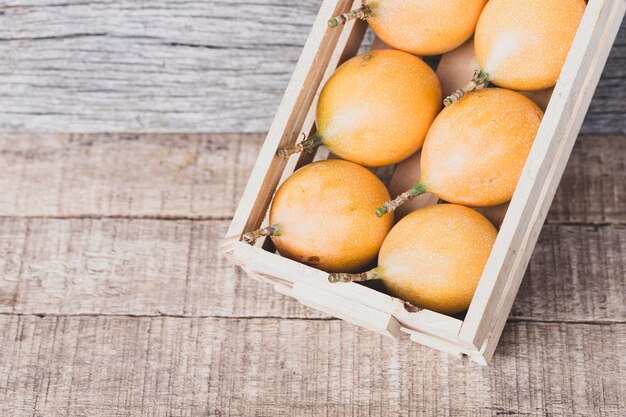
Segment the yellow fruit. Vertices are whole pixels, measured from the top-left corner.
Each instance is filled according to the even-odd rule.
[[[480,13],[488,0],[369,0],[363,2],[365,6],[330,20],[329,25],[333,27],[344,23],[348,20],[354,18],[366,19],[378,37],[391,47],[418,55],[435,55],[450,51],[469,39],[474,32]]]
[[[472,82],[446,99],[445,105],[449,105],[471,90],[490,81],[499,86],[516,90],[540,90],[555,86],[586,8],[585,0],[491,0],[486,5],[476,27],[475,42],[475,51],[481,70]]]
[[[421,179],[413,188],[377,210],[378,216],[394,210],[402,204],[414,197],[425,192],[430,192],[449,202],[476,207],[498,205],[511,199],[540,125],[543,113],[535,103],[520,93],[504,89],[489,88],[470,93],[456,104],[443,110],[433,123],[425,142],[421,158]]]
[[[498,233],[493,225],[484,217],[472,209],[462,206],[450,204],[429,206],[415,211],[405,217],[390,231],[381,248],[377,267],[367,272],[359,274],[333,274],[328,278],[332,282],[362,281],[373,279],[381,279],[390,294],[416,306],[447,314],[455,314],[466,310],[469,306]]]
[[[310,164],[298,170],[282,184],[276,193],[270,211],[270,226],[244,235],[244,240],[253,244],[257,237],[270,235],[277,249],[281,255],[326,271],[361,271],[373,262],[385,237],[393,225],[393,217],[382,222],[374,214],[374,209],[389,198],[389,193],[381,181],[367,169],[351,162],[340,160],[328,160]]]
[[[441,91],[439,81],[430,67],[417,57],[404,52],[392,50],[380,50],[366,53],[351,59],[338,68],[323,88],[318,101],[316,118],[318,133],[295,147],[278,150],[278,155],[284,159],[294,153],[309,150],[319,145],[324,145],[341,158],[366,166],[375,167],[394,164],[408,157],[421,147],[429,127],[440,109]]]
[[[586,5],[584,0],[492,0],[486,5],[477,27],[475,41],[476,55],[482,70],[489,75],[489,79],[499,86],[517,90],[539,90],[555,86],[585,10]]]

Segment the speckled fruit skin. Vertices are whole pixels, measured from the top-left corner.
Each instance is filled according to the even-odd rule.
[[[376,167],[394,164],[408,157],[420,148],[431,124],[441,107],[441,86],[433,70],[419,58],[404,52],[392,50],[380,50],[365,53],[351,59],[338,68],[321,92],[317,108],[317,125],[324,144],[334,153],[342,158],[365,166]]]
[[[418,55],[435,55],[447,52],[457,47],[470,38],[474,31],[481,12],[488,0],[375,0],[362,2],[372,8],[372,16],[366,19],[378,37],[394,48]]]
[[[499,86],[516,90],[537,90],[549,88],[556,84],[586,7],[584,0],[491,0],[485,7],[477,26],[475,37],[475,48],[478,61],[483,71],[487,73],[491,81]]]
[[[510,90],[495,88],[489,88],[470,93],[453,105],[443,110],[433,123],[425,142],[421,159],[421,181],[429,191],[449,202],[476,207],[498,205],[511,199],[537,133],[543,116],[541,109],[528,98],[519,93]]]
[[[382,246],[379,257],[379,271],[390,294],[420,307],[446,314],[455,314],[468,309],[497,235],[495,227],[484,217],[472,209],[463,206],[448,204],[441,204],[426,207],[413,212],[402,219],[389,233]]]
[[[310,164],[298,170],[284,182],[275,195],[270,212],[270,224],[280,224],[281,236],[272,236],[273,241],[281,255],[329,272],[343,271],[356,272],[365,269],[374,261],[384,239],[393,225],[393,219],[378,219],[374,213],[374,209],[389,198],[389,193],[381,181],[367,169],[351,162],[340,160],[328,160]]]

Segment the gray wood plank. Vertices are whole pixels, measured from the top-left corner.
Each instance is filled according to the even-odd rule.
[[[548,223],[626,223],[626,137],[616,137],[588,136],[579,138],[572,153],[547,218]]]
[[[511,318],[563,321],[624,321],[626,317],[626,283],[624,279],[626,275],[626,226],[544,226],[511,312]]]
[[[231,217],[256,159],[263,138],[261,134],[161,135],[104,134],[90,135],[11,134],[0,137],[0,209],[0,215],[9,216],[71,217],[98,216],[216,219]]]
[[[505,415],[614,417],[626,413],[623,379],[626,375],[626,356],[617,354],[626,350],[626,324],[602,325],[533,323],[515,323],[506,329],[492,366],[487,368],[461,361],[402,339],[398,343],[339,321],[255,319],[251,320],[157,318],[0,316],[0,397],[0,413],[5,417],[47,416],[107,416],[289,416],[498,416]]]
[[[9,313],[66,314],[105,314],[193,316],[231,316],[322,317],[322,315],[282,296],[276,295],[270,286],[261,286],[251,280],[224,258],[219,250],[219,244],[227,228],[227,221],[198,222],[114,219],[74,219],[70,220],[5,218],[0,220],[0,305],[0,312]]]
[[[0,19],[0,56],[4,56],[0,89],[0,131],[69,132],[133,131],[154,132],[266,131],[303,46],[321,1],[295,3],[285,0],[270,0],[255,4],[244,0],[208,1],[162,0],[87,2],[81,0],[65,1],[4,1]]]
[[[162,135],[102,134],[80,135],[48,134],[9,134],[0,137],[0,216],[177,218],[194,219],[224,219],[232,216],[264,138],[264,134],[180,134]],[[589,136],[579,138],[548,217],[549,223],[626,223],[626,169],[623,156],[626,152],[626,137]]]
[[[324,315],[274,292],[271,286],[258,284],[226,261],[219,252],[220,241],[227,228],[227,221],[176,221],[125,219],[31,219],[3,218],[0,224],[0,313],[140,315],[318,318]],[[511,316],[526,320],[587,321],[611,322],[622,321],[626,316],[626,283],[623,279],[626,262],[626,225],[589,226],[548,225],[544,229]]]
[[[0,131],[59,132],[262,132],[267,131],[305,41],[321,1],[295,2],[276,0],[253,3],[243,0],[188,1],[180,0],[114,0],[95,2],[79,0],[9,0],[0,5]],[[610,58],[583,129],[585,133],[626,134],[626,72],[626,24],[624,24]]]

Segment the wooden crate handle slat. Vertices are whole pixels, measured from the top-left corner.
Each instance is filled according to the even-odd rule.
[[[317,287],[301,283],[295,283],[290,294],[303,304],[359,326],[364,327],[394,339],[400,337],[400,324],[392,315],[353,301],[347,299]]]
[[[356,283],[342,284],[330,284],[327,279],[328,273],[266,251],[258,247],[254,247],[241,242],[236,242],[234,251],[231,256],[237,265],[244,265],[253,272],[262,272],[275,278],[292,284],[299,283],[314,286],[346,300],[361,304],[394,316],[405,326],[421,331],[430,332],[438,331],[440,337],[448,338],[452,340],[456,340],[462,324],[461,320],[425,309],[411,314],[405,310],[401,301],[390,296]]]

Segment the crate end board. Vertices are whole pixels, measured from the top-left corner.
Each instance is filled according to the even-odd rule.
[[[234,247],[231,256],[235,264],[239,266],[255,280],[271,284],[278,293],[294,298],[307,306],[392,338],[401,337],[401,333],[407,334],[412,340],[460,357],[467,357],[476,362],[483,363],[482,355],[475,347],[463,342],[458,336],[462,323],[459,319],[424,309],[416,311],[407,310],[404,303],[400,300],[356,283],[332,284],[327,281],[327,273],[267,251],[258,246],[251,246],[239,241]]]
[[[493,355],[552,200],[626,9],[626,1],[590,0],[556,88],[529,95],[543,108],[547,107],[543,121],[511,203],[481,212],[501,227],[497,240],[467,314],[463,321],[424,309],[416,313],[408,313],[400,300],[358,284],[328,284],[326,272],[281,257],[261,241],[252,247],[240,241],[241,235],[260,226],[266,219],[270,203],[279,184],[297,168],[312,161],[314,156],[306,154],[284,161],[274,156],[279,147],[294,144],[302,133],[314,132],[315,125],[315,104],[322,86],[340,64],[356,54],[366,29],[365,22],[352,21],[340,28],[329,29],[326,22],[329,17],[354,8],[360,1],[324,0],[320,11],[251,175],[222,247],[230,260],[241,267],[254,279],[271,284],[279,293],[290,296],[311,307],[394,338],[406,332],[413,341],[486,366]],[[444,86],[451,88],[459,84],[476,65],[471,41],[443,56],[436,71]],[[410,158],[397,166],[389,188],[397,188],[400,182],[407,182],[405,176],[415,175],[419,158]],[[424,198],[419,205],[436,204],[436,199]],[[346,305],[343,310],[336,305]]]

